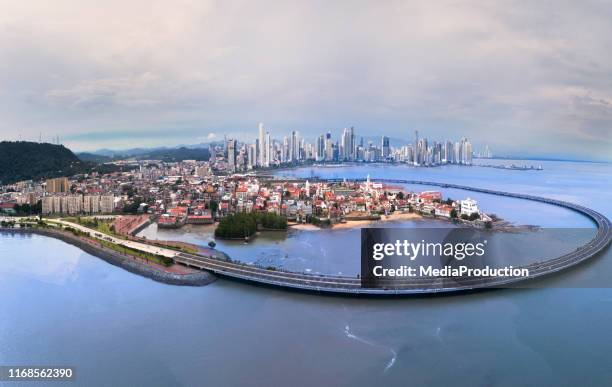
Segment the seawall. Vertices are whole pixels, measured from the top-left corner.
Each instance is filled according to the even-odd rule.
[[[215,281],[217,277],[212,273],[204,271],[198,273],[188,274],[179,274],[163,271],[149,265],[127,258],[112,250],[102,248],[92,245],[69,233],[51,229],[31,228],[24,229],[16,228],[0,228],[0,233],[27,234],[35,234],[55,238],[72,245],[113,265],[121,268],[130,272],[162,283],[183,286],[205,286]]]

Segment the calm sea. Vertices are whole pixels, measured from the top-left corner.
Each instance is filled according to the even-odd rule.
[[[612,379],[612,335],[608,334],[612,321],[612,287],[571,288],[590,281],[601,286],[612,276],[612,254],[610,250],[591,262],[541,283],[546,288],[487,291],[453,296],[392,299],[355,299],[288,292],[222,280],[205,287],[179,287],[161,284],[128,273],[60,241],[39,236],[0,235],[0,365],[75,365],[78,385],[358,385],[450,385],[481,386],[529,384],[534,385],[608,385]],[[513,171],[474,167],[415,168],[403,166],[361,166],[337,168],[304,168],[281,173],[294,176],[406,178],[448,182],[552,197],[584,204],[612,217],[612,164],[529,161],[543,166],[544,171]],[[356,229],[327,232],[295,232],[258,238],[252,245],[220,242],[219,248],[245,262],[275,265],[294,270],[351,274],[357,270]],[[445,189],[444,194],[453,198],[474,197],[485,211],[492,212],[516,224],[533,224],[548,227],[592,227],[589,221],[570,211],[535,203]],[[158,230],[153,226],[143,231],[144,235],[206,244],[212,237],[211,229],[193,227],[175,231]],[[440,221],[401,222],[400,227],[436,226]]]

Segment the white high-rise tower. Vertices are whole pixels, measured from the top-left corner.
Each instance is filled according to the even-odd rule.
[[[266,135],[263,123],[259,123],[259,141],[258,158],[258,162],[259,166],[265,166],[266,164],[266,140],[265,135]]]

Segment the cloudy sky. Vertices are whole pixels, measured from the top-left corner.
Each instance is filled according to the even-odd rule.
[[[59,135],[62,142],[75,150],[200,143],[229,136],[248,141],[256,136],[258,122],[263,122],[277,139],[294,129],[308,138],[329,130],[338,135],[344,126],[354,126],[359,135],[373,136],[385,133],[393,137],[411,139],[415,129],[432,139],[468,137],[478,148],[487,143],[497,155],[534,155],[612,161],[612,5],[603,2],[553,1],[527,2],[294,1],[85,1],[0,1],[0,139],[48,140]]]

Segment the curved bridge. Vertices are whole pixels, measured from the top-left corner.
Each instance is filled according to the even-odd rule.
[[[500,287],[558,272],[580,263],[602,252],[610,243],[612,239],[611,223],[608,218],[596,211],[580,205],[559,200],[524,194],[513,193],[453,184],[423,181],[394,179],[370,179],[375,182],[423,185],[458,189],[540,202],[573,210],[591,219],[597,226],[597,232],[594,238],[574,251],[556,258],[514,268],[524,268],[529,270],[529,277],[504,277],[464,278],[459,279],[432,277],[421,277],[395,281],[393,288],[378,289],[362,288],[360,279],[355,277],[307,274],[284,271],[279,269],[273,270],[232,262],[228,262],[196,255],[182,253],[175,257],[176,262],[213,272],[219,275],[251,282],[275,286],[319,292],[343,294],[386,295],[439,293],[472,290],[482,288]],[[366,179],[316,179],[320,182],[341,182],[345,180],[359,182]]]

